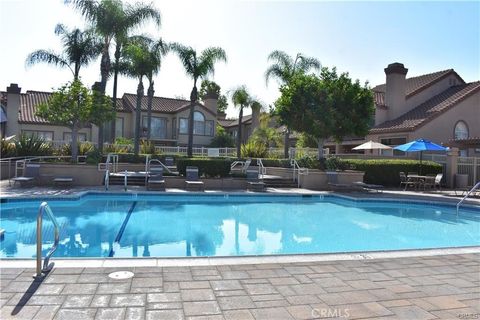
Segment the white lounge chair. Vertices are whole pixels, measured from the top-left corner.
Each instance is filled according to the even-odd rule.
[[[14,183],[14,185],[18,182],[19,182],[21,187],[24,187],[28,185],[33,185],[36,180],[38,179],[39,175],[40,166],[39,164],[35,164],[27,163],[26,165],[25,163],[24,175],[20,177],[17,177],[13,179]]]
[[[258,191],[264,191],[265,185],[265,183],[259,179],[259,170],[258,166],[252,166],[248,167],[246,172],[247,178],[247,190]]]
[[[147,185],[147,190],[157,189],[158,190],[165,191],[165,180],[163,176],[163,168],[161,167],[154,167],[149,169],[151,170],[146,174],[148,174]]]

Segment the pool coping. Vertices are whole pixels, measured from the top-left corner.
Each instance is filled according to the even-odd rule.
[[[465,247],[460,247],[424,249],[411,249],[379,251],[371,251],[349,252],[314,254],[291,254],[279,255],[216,257],[163,257],[159,258],[155,257],[131,258],[126,257],[122,258],[82,258],[56,259],[53,257],[51,261],[55,263],[55,267],[66,268],[95,268],[122,267],[126,268],[131,267],[151,267],[210,266],[257,264],[273,264],[296,263],[371,260],[399,258],[414,257],[423,257],[449,255],[476,254],[480,254],[480,246],[467,246]],[[36,263],[36,259],[21,259],[23,258],[5,259],[0,259],[0,269],[5,268],[35,268]]]

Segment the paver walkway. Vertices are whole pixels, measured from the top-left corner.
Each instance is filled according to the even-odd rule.
[[[189,319],[195,320],[240,319],[321,319],[325,318],[362,319],[480,319],[480,254],[453,254],[440,256],[279,264],[236,265],[196,267],[75,268],[54,269],[41,284],[32,280],[33,269],[1,269],[0,319]],[[133,278],[126,280],[113,280],[108,277],[109,272],[128,269],[135,274]]]

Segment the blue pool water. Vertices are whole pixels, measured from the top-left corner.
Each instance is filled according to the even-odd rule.
[[[216,195],[103,195],[95,194],[82,197],[76,200],[48,200],[49,204],[61,227],[59,248],[55,253],[55,257],[149,257],[225,256],[342,252],[472,246],[480,246],[480,210],[474,208],[462,209],[458,217],[453,206],[386,201],[353,201],[334,196],[324,196]],[[0,228],[7,230],[0,244],[0,257],[35,258],[36,218],[40,201],[2,203],[0,211]],[[53,238],[53,225],[45,218],[44,223],[44,254],[51,247]]]

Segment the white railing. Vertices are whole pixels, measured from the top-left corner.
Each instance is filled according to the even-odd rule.
[[[36,241],[36,277],[42,277],[44,273],[49,272],[53,268],[53,264],[48,264],[51,257],[56,250],[59,243],[59,226],[56,219],[48,205],[47,202],[42,202],[40,206],[39,211],[37,218]],[[44,260],[43,269],[41,265],[42,255],[42,231],[43,215],[46,213],[52,222],[54,226],[54,243],[52,247],[46,255]]]
[[[457,203],[456,208],[456,212],[457,216],[459,214],[459,210],[460,206],[469,195],[477,189],[480,188],[480,181],[478,182],[477,182],[473,188],[469,190],[463,198]]]
[[[458,157],[457,168],[457,173],[460,174],[464,174],[468,175],[468,185],[473,185],[475,181],[479,181],[480,179],[480,158],[476,157]]]
[[[297,185],[299,189],[300,187],[300,175],[308,175],[309,171],[308,172],[308,168],[304,168],[300,167],[298,163],[295,159],[291,159],[291,161],[290,163],[293,169],[293,181],[297,181]]]
[[[258,158],[257,160],[257,164],[259,168],[259,174],[261,177],[261,179],[263,179],[265,174],[266,174],[266,169],[263,164],[262,159]]]
[[[104,183],[106,192],[107,190],[108,192],[109,186],[109,180],[110,172],[108,168],[105,172]]]

